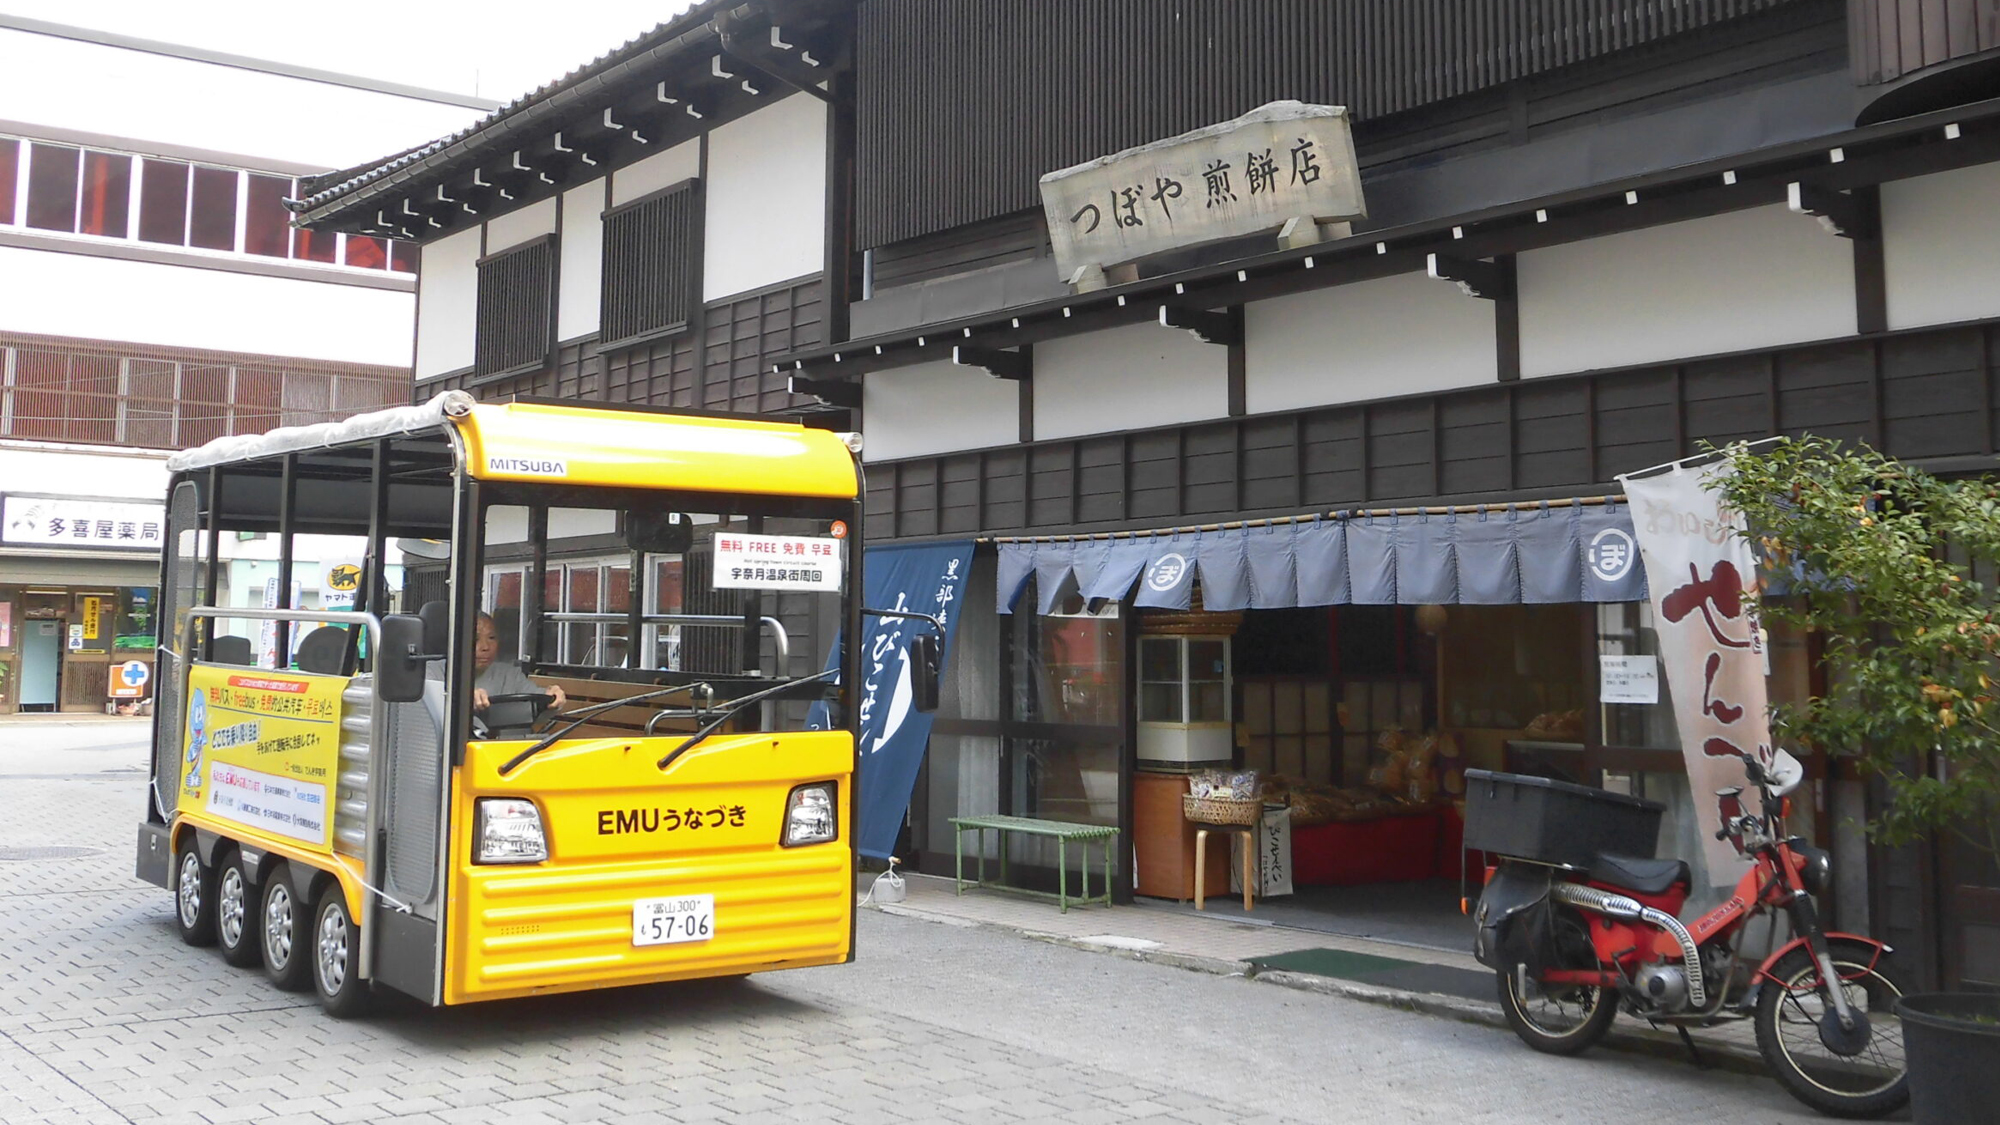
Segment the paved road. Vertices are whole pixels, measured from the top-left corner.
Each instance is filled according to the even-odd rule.
[[[363,1023],[329,1021],[309,999],[286,994],[174,938],[167,895],[130,877],[144,751],[126,726],[56,729],[0,724],[0,1123],[369,1122],[849,1122],[1596,1122],[1631,1115],[1761,1123],[1811,1121],[1770,1081],[1698,1072],[1681,1062],[1608,1053],[1567,1061],[1535,1056],[1502,1032],[1289,989],[1124,960],[995,933],[864,912],[858,964],[750,979],[430,1011],[402,1005]],[[69,858],[16,858],[51,846],[85,850]]]

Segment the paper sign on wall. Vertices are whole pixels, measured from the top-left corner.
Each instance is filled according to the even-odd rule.
[[[1657,704],[1659,700],[1658,659],[1652,655],[1600,655],[1600,702],[1607,704]]]

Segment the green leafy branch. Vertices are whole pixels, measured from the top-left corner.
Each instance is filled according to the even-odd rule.
[[[1759,584],[1784,596],[1758,596],[1759,613],[1820,634],[1826,693],[1771,712],[1774,736],[1851,757],[1885,783],[1888,800],[1870,828],[1885,843],[1906,843],[1938,830],[1956,833],[1981,849],[2000,856],[2000,830],[1991,814],[2000,791],[2000,632],[1992,588],[1982,580],[2000,572],[2000,486],[1988,478],[1942,479],[1862,447],[1810,436],[1733,453],[1734,475],[1721,479],[1725,503],[1745,516],[1748,536],[1766,564]]]

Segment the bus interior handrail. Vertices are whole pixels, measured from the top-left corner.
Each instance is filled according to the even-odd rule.
[[[639,619],[642,624],[692,625],[743,628],[746,618],[740,615],[671,614],[642,614]],[[632,617],[628,614],[609,612],[563,611],[541,613],[541,619],[546,622],[565,623],[628,623]],[[779,619],[768,615],[758,618],[760,624],[771,631],[777,667],[782,670],[789,666],[789,632]]]

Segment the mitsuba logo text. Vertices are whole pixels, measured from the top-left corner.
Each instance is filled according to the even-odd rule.
[[[566,477],[568,473],[566,462],[558,459],[528,458],[491,455],[487,459],[487,472],[520,475],[556,477]]]

